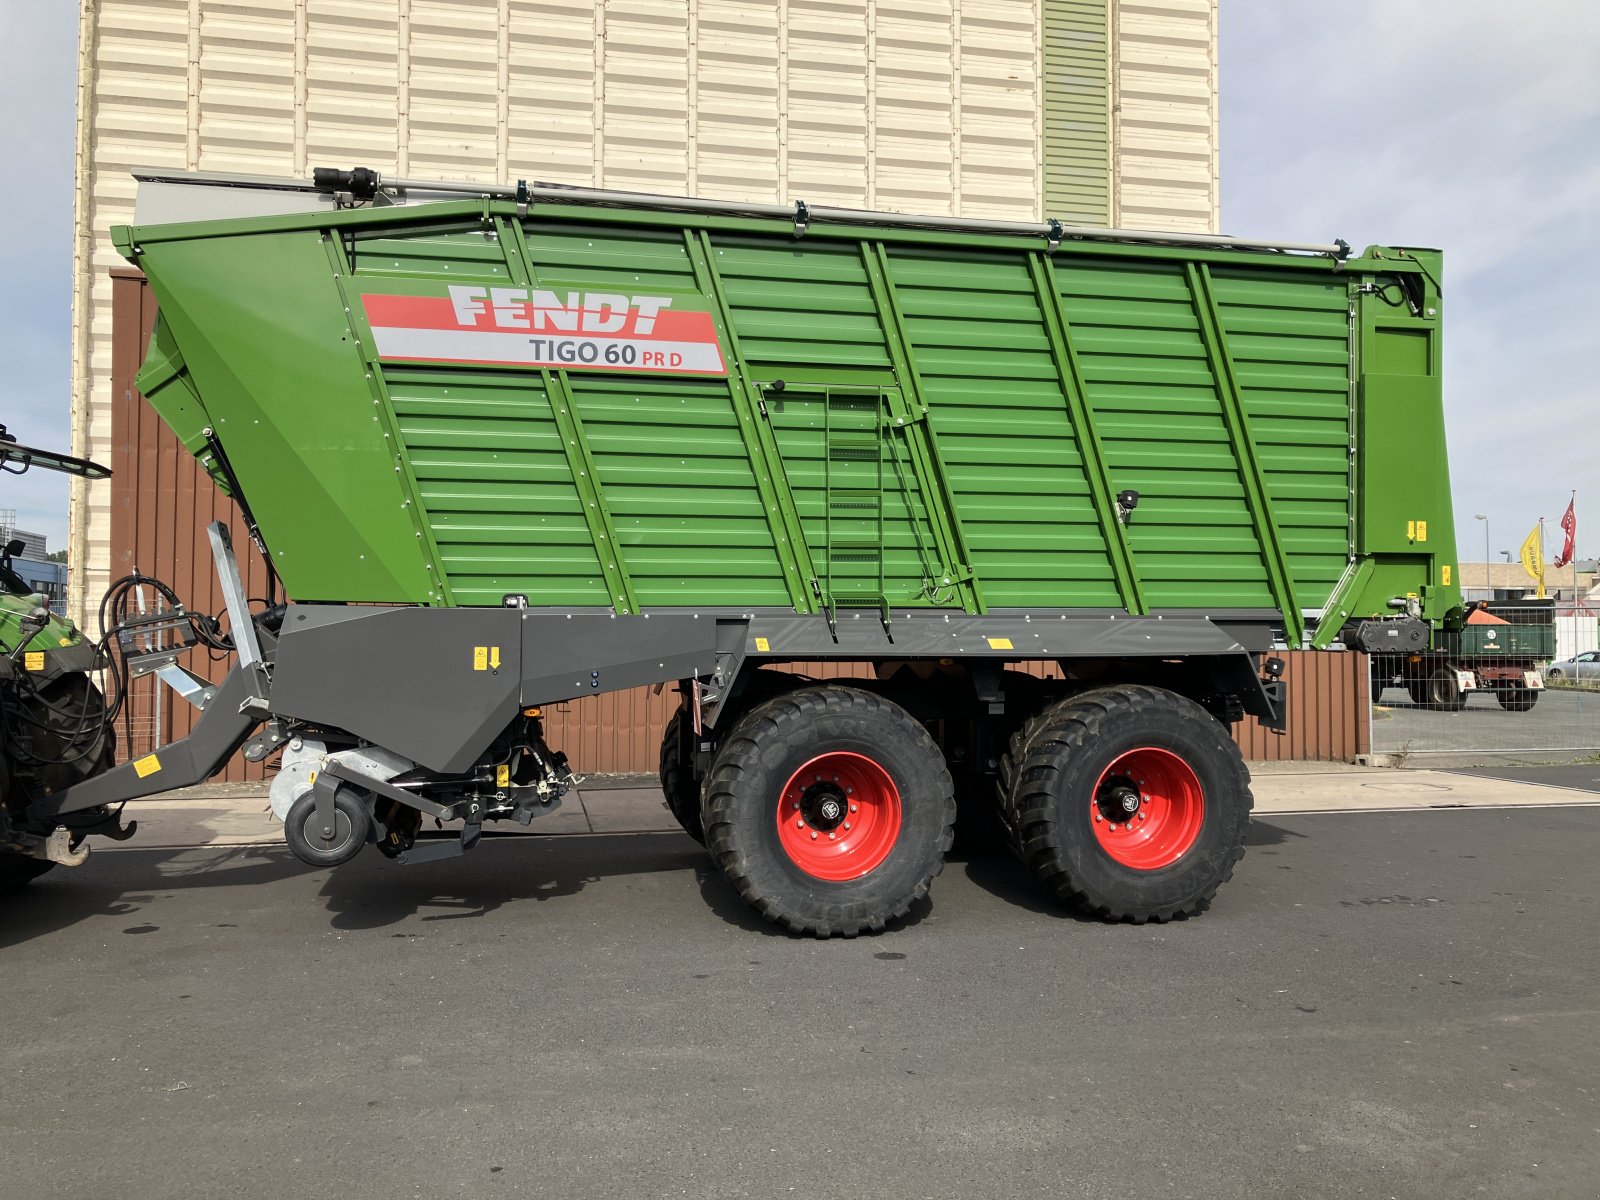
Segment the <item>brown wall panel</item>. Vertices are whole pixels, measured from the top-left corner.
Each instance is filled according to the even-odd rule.
[[[1369,676],[1366,655],[1328,651],[1281,651],[1288,693],[1289,727],[1282,736],[1265,729],[1252,716],[1233,730],[1246,760],[1349,762],[1370,750],[1367,689]],[[566,752],[578,773],[655,773],[661,734],[677,703],[676,688],[670,685],[657,692],[648,688],[581,699],[546,708],[546,734],[551,745]],[[791,669],[820,679],[857,674],[853,667],[821,663],[801,663]],[[1049,678],[1059,674],[1051,663],[1018,664],[1029,673]]]
[[[170,583],[192,610],[216,613],[224,606],[212,566],[205,528],[214,519],[229,524],[249,595],[264,595],[266,568],[248,538],[235,506],[221,494],[133,386],[155,315],[155,300],[137,271],[114,271],[112,577],[137,569]],[[1289,698],[1289,729],[1283,736],[1268,732],[1251,717],[1234,730],[1246,758],[1253,761],[1349,761],[1369,750],[1368,668],[1365,655],[1341,652],[1282,651]],[[549,743],[567,753],[575,770],[582,774],[656,771],[661,731],[678,702],[675,686],[605,694],[546,708]],[[155,680],[137,681],[130,697],[135,755],[185,735],[193,725],[193,710],[169,691],[157,697]],[[807,662],[792,669],[821,679],[857,673],[851,666]],[[234,759],[223,779],[263,779],[271,768]],[[196,672],[216,677],[224,664],[209,665],[199,649],[188,664]],[[1051,664],[1032,664],[1026,670],[1044,676],[1056,673]]]
[[[192,612],[219,613],[225,605],[213,568],[206,526],[219,519],[229,526],[248,596],[264,597],[268,574],[232,502],[220,494],[199,465],[135,389],[134,382],[155,317],[155,301],[139,272],[113,271],[113,376],[111,574],[115,580],[136,570],[169,584]],[[130,685],[127,726],[118,720],[122,756],[137,756],[188,734],[198,711],[149,676]],[[211,663],[204,648],[193,650],[184,662],[191,670],[218,683],[226,662]],[[236,757],[220,778],[232,781],[265,778],[268,768]]]

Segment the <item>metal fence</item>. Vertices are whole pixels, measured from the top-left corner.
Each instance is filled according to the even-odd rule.
[[[1484,624],[1458,655],[1418,657],[1392,673],[1375,667],[1372,683],[1372,751],[1439,765],[1467,765],[1478,762],[1573,760],[1600,753],[1600,616],[1581,601],[1562,600],[1537,615],[1546,628],[1538,636],[1546,651],[1534,656],[1492,653],[1495,644],[1520,647],[1527,630],[1515,608],[1491,607],[1506,625]]]

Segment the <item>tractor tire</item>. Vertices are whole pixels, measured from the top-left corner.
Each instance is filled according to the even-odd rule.
[[[55,863],[12,852],[0,852],[0,895],[19,890],[55,866]]]
[[[367,806],[349,787],[340,787],[334,798],[334,835],[326,840],[315,830],[315,789],[307,790],[289,807],[284,824],[285,840],[294,856],[310,866],[326,868],[341,865],[354,857],[366,843],[373,824]]]
[[[1497,688],[1494,695],[1503,709],[1514,712],[1525,712],[1531,710],[1537,702],[1540,694],[1538,690],[1524,686],[1506,688]]]
[[[694,774],[692,729],[685,707],[680,707],[669,721],[664,731],[659,755],[659,775],[666,807],[683,830],[697,842],[705,845],[705,835],[702,827],[700,785]]]
[[[1192,700],[1152,686],[1126,685],[1095,689],[1050,706],[1027,723],[1013,739],[1003,774],[1011,789],[1003,801],[1014,847],[1026,867],[1060,899],[1102,919],[1140,924],[1202,913],[1243,855],[1253,802],[1243,758],[1225,727]]]
[[[892,700],[856,688],[827,684],[789,691],[750,710],[728,733],[705,780],[703,824],[712,856],[740,896],[766,919],[795,933],[829,937],[881,931],[926,896],[950,846],[955,816],[953,785],[942,755],[925,728]]]

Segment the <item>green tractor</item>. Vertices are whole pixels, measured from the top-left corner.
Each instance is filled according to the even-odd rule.
[[[91,833],[123,839],[134,831],[104,806],[40,822],[27,812],[36,798],[56,792],[108,769],[114,762],[117,694],[110,703],[93,677],[111,663],[101,647],[66,620],[51,614],[47,597],[31,589],[12,567],[12,560],[23,548],[14,540],[0,549],[0,894],[23,886],[58,864],[77,865],[87,857],[86,837]],[[0,470],[19,475],[34,467],[93,478],[108,477],[110,470],[91,461],[23,446],[0,425]]]

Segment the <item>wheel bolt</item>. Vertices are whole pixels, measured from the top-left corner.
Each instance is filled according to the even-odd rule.
[[[849,822],[845,822],[843,825],[843,829],[846,831],[850,830],[851,826]]]
[[[858,811],[858,805],[853,803],[849,805],[850,812],[854,812]]]
[[[796,824],[797,828],[805,828],[805,823],[803,819],[797,819]]]
[[[818,835],[817,831],[813,830],[810,835],[813,840],[817,839]]]
[[[1141,812],[1139,815],[1139,819],[1142,821],[1146,819],[1147,814]]]
[[[830,840],[837,840],[837,834],[831,831],[829,835]]]
[[[1094,818],[1097,823],[1103,821],[1103,815],[1096,811]]]

